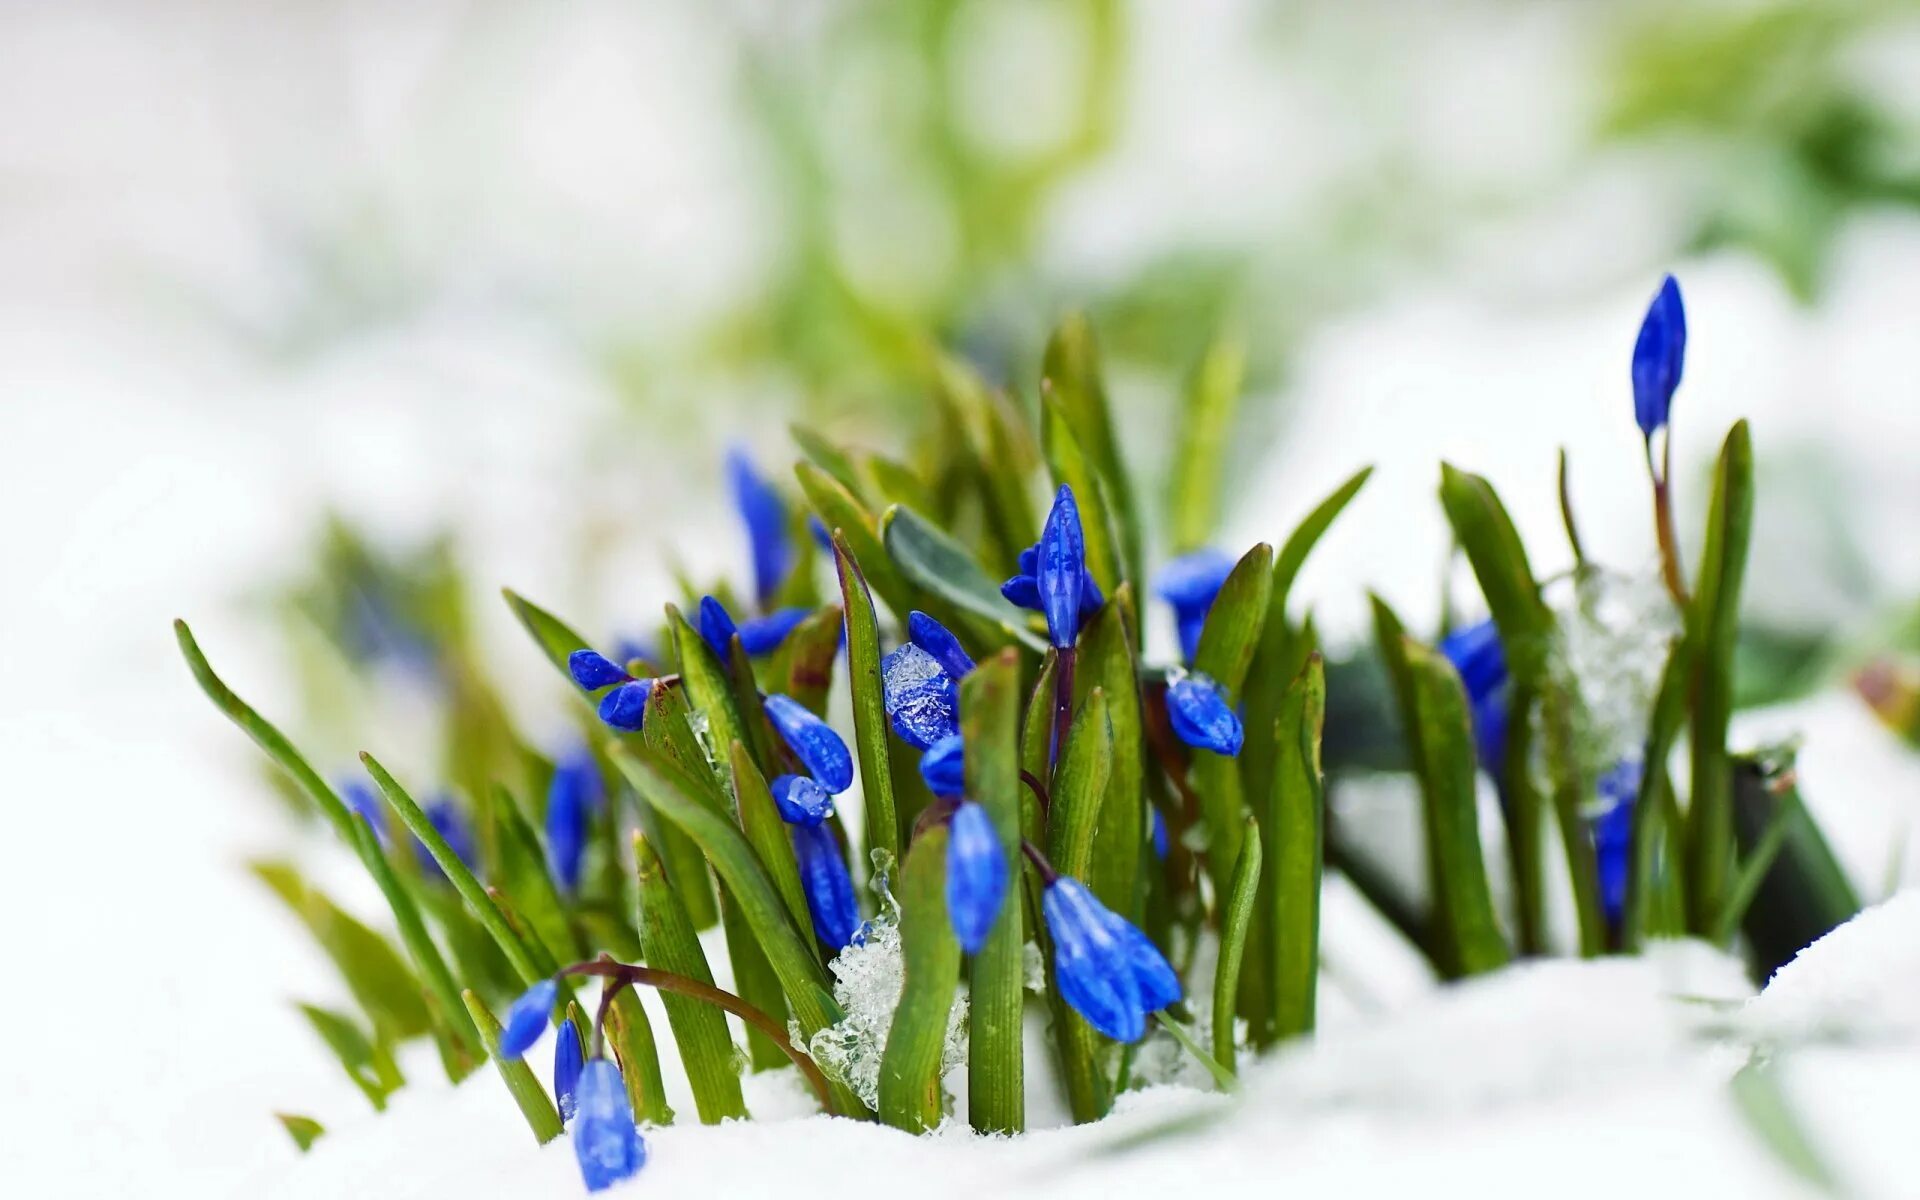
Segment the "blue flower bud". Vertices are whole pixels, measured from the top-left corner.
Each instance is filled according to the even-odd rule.
[[[637,1129],[619,1068],[608,1058],[596,1057],[582,1068],[576,1093],[576,1115],[572,1136],[577,1159],[586,1188],[595,1193],[633,1177],[644,1166],[647,1156],[646,1146]]]
[[[1171,561],[1156,579],[1156,591],[1174,610],[1183,659],[1190,663],[1196,655],[1206,615],[1217,594],[1237,563],[1224,552],[1209,546]]]
[[[901,739],[917,749],[925,750],[945,737],[958,732],[958,690],[955,681],[931,654],[916,645],[907,644],[884,656],[881,666],[884,702],[891,725]]]
[[[1157,808],[1150,808],[1151,820],[1151,836],[1153,852],[1158,860],[1164,862],[1170,853],[1169,833],[1163,816]]]
[[[956,797],[964,793],[964,749],[961,734],[955,733],[942,739],[927,749],[920,760],[919,769],[930,790],[938,797]]]
[[[1080,882],[1069,877],[1060,877],[1048,886],[1043,897],[1043,914],[1055,946],[1056,976],[1063,998],[1101,1034],[1129,1044],[1144,1036],[1146,1016],[1182,998],[1180,982],[1159,950],[1136,928],[1101,905]]]
[[[1238,756],[1245,736],[1241,719],[1221,694],[1214,682],[1202,675],[1188,675],[1170,682],[1166,695],[1167,709],[1173,731],[1187,745],[1229,757]]]
[[[545,823],[549,866],[554,878],[564,892],[571,893],[577,889],[588,836],[590,814],[601,799],[603,786],[597,765],[585,747],[581,745],[558,760],[549,785]]]
[[[499,1039],[499,1053],[502,1058],[520,1058],[536,1042],[548,1024],[556,999],[558,990],[556,981],[549,978],[534,983],[511,1006]]]
[[[573,1119],[577,1111],[577,1091],[584,1064],[584,1058],[578,1032],[573,1020],[563,1020],[560,1024],[555,1044],[553,1068],[553,1083],[557,1104],[563,1123]]]
[[[1478,758],[1483,770],[1498,777],[1504,761],[1507,729],[1508,672],[1497,628],[1493,621],[1486,620],[1456,631],[1443,639],[1440,648],[1459,674],[1469,702]]]
[[[745,650],[750,656],[758,657],[775,651],[792,631],[812,614],[813,610],[806,607],[788,607],[776,611],[764,617],[749,620],[739,626],[738,632]]]
[[[800,877],[816,933],[821,941],[835,950],[843,949],[853,941],[861,924],[850,876],[831,827],[823,823],[811,826],[797,825],[790,828]]]
[[[946,897],[950,921],[957,941],[968,955],[979,953],[1000,912],[1006,894],[1009,876],[1007,857],[989,814],[979,803],[963,802],[954,812],[947,852]]]
[[[1643,765],[1636,757],[1620,761],[1598,781],[1598,792],[1603,808],[1591,823],[1602,909],[1610,925],[1617,927],[1623,914],[1631,865],[1633,814],[1642,783]]]
[[[723,665],[730,660],[731,641],[739,630],[724,605],[714,597],[709,595],[702,598],[699,605],[698,621],[702,638]]]
[[[569,673],[577,684],[585,690],[592,691],[626,681],[631,678],[624,669],[593,650],[585,648],[573,651],[568,660]]]
[[[736,448],[727,456],[727,469],[734,500],[749,535],[756,596],[763,605],[775,594],[790,569],[793,553],[789,537],[787,507],[779,493],[758,473],[744,452]]]
[[[770,789],[777,808],[783,820],[790,825],[817,825],[834,813],[833,796],[811,777],[788,774],[777,777],[773,782]]]
[[[955,636],[935,619],[917,610],[909,613],[908,626],[910,642],[934,658],[951,678],[957,681],[969,673],[975,666],[974,660],[968,655]]]
[[[1036,577],[1041,602],[1053,646],[1063,648],[1072,645],[1077,637],[1087,578],[1084,536],[1077,506],[1070,487],[1061,485],[1043,528],[1039,546]]]
[[[765,698],[766,713],[781,737],[817,781],[831,793],[838,794],[847,790],[853,782],[852,760],[845,743],[835,731],[811,711],[785,695],[773,694]]]
[[[1672,398],[1681,380],[1686,342],[1686,323],[1681,294],[1674,276],[1667,275],[1648,309],[1634,346],[1631,372],[1634,395],[1636,421],[1645,436],[1651,438],[1656,431],[1668,423]]]
[[[599,709],[599,717],[607,726],[632,733],[642,728],[647,704],[655,681],[650,678],[623,683],[609,691],[602,699]]]

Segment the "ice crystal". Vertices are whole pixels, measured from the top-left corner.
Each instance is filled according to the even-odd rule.
[[[1677,615],[1657,576],[1589,570],[1571,586],[1551,595],[1557,627],[1551,647],[1551,669],[1576,700],[1576,751],[1583,776],[1596,781],[1623,760],[1639,756],[1671,639],[1681,631]]]
[[[896,908],[883,906],[881,913],[867,924],[863,937],[842,951],[831,964],[834,997],[845,1013],[844,1019],[816,1033],[808,1042],[809,1051],[825,1073],[853,1090],[870,1107],[877,1107],[882,1056],[904,983],[904,958]],[[964,994],[957,996],[951,1011],[942,1056],[942,1075],[965,1061],[967,1001]],[[883,876],[875,879],[884,888]]]

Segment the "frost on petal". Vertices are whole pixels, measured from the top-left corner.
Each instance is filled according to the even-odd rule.
[[[958,695],[953,678],[930,653],[909,643],[889,653],[882,661],[883,692],[888,718],[896,733],[912,747],[923,750],[958,730]]]
[[[834,812],[833,797],[819,783],[808,777],[788,774],[780,776],[773,781],[770,790],[781,817],[787,824],[812,826],[819,824]]]
[[[838,794],[847,790],[854,780],[851,755],[841,737],[814,713],[786,695],[774,694],[766,697],[765,708],[769,718],[785,742],[817,781],[831,793]]]

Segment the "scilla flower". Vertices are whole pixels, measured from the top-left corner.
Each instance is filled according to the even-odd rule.
[[[1628,758],[1619,762],[1598,781],[1598,792],[1603,807],[1591,823],[1602,909],[1610,925],[1618,926],[1623,914],[1630,868],[1633,813],[1642,782],[1643,768],[1638,758]]]
[[[979,803],[962,802],[952,815],[947,853],[946,897],[950,921],[957,941],[968,955],[977,954],[984,944],[1004,902],[1008,883],[1008,862],[990,815]]]
[[[1062,996],[1094,1029],[1117,1042],[1132,1043],[1144,1036],[1146,1016],[1180,1000],[1183,992],[1177,976],[1155,945],[1133,925],[1105,908],[1078,880],[1059,875],[1049,882],[1043,897],[1043,915],[1054,942],[1056,975]]]
[[[511,1006],[499,1039],[499,1052],[502,1058],[520,1058],[536,1042],[547,1026],[557,997],[558,989],[556,981],[550,978],[539,980],[528,988]]]
[[[1002,584],[1002,595],[1015,605],[1044,613],[1053,645],[1062,648],[1073,645],[1081,624],[1104,604],[1101,592],[1086,567],[1084,534],[1078,510],[1071,488],[1062,484],[1050,510],[1039,541],[1019,556],[1019,573]]]
[[[563,1122],[572,1120],[577,1113],[577,1093],[584,1062],[581,1043],[577,1028],[572,1020],[563,1020],[560,1024],[555,1044],[553,1070],[553,1084],[558,1108]]]
[[[1238,756],[1244,740],[1242,720],[1224,698],[1212,680],[1203,675],[1185,674],[1168,682],[1166,704],[1170,723],[1176,735],[1187,745],[1229,757]]]
[[[558,759],[550,782],[545,823],[549,864],[552,874],[563,890],[570,893],[577,889],[588,835],[590,815],[602,799],[603,785],[597,764],[585,744],[576,746]]]
[[[589,1191],[600,1191],[634,1176],[646,1163],[646,1147],[636,1127],[623,1080],[616,1064],[604,1057],[596,1057],[583,1066],[576,1091],[576,1112],[572,1137],[584,1183]]]
[[[599,718],[610,727],[629,732],[641,730],[647,702],[656,681],[651,679],[636,679],[610,660],[589,649],[578,649],[570,655],[568,665],[570,674],[576,683],[589,692],[609,687],[599,706]]]
[[[1155,583],[1156,593],[1174,609],[1183,660],[1190,663],[1195,658],[1206,615],[1224,582],[1236,565],[1234,560],[1222,551],[1209,547],[1185,555],[1170,562],[1160,573]]]
[[[1668,423],[1672,398],[1681,380],[1687,336],[1685,314],[1680,290],[1673,276],[1667,275],[1647,310],[1634,347],[1631,370],[1637,424],[1648,439]]]
[[[926,750],[920,761],[920,771],[929,788],[938,797],[957,797],[964,792],[964,749],[961,734],[955,733],[941,739]]]
[[[976,665],[952,633],[936,620],[916,610],[908,615],[909,642],[888,654],[882,661],[883,692],[890,723],[902,740],[922,751],[958,732],[958,681]]]
[[[835,731],[807,708],[785,695],[773,694],[765,697],[765,709],[768,717],[783,740],[819,784],[833,795],[847,790],[853,782],[852,760],[847,746]]]
[[[744,452],[736,448],[727,457],[727,472],[734,500],[749,536],[756,596],[763,607],[771,600],[790,570],[793,557],[786,504],[778,492],[760,475]]]
[[[817,825],[834,813],[833,796],[811,777],[788,774],[777,777],[770,786],[771,793],[782,819],[790,825]]]
[[[838,844],[830,827],[824,824],[792,826],[791,833],[800,877],[817,936],[824,943],[836,950],[843,949],[854,940],[861,924],[850,877]]]
[[[1482,768],[1497,778],[1500,774],[1505,755],[1509,677],[1497,628],[1490,619],[1449,634],[1439,647],[1459,674],[1468,698],[1477,751]]]
[[[737,624],[720,601],[710,595],[701,600],[699,615],[700,631],[703,639],[723,662],[730,657],[730,641],[737,634],[746,653],[752,657],[762,656],[776,650],[791,631],[811,614],[812,610],[805,607],[782,608],[768,615]]]

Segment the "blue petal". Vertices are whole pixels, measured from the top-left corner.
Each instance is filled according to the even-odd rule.
[[[777,649],[792,631],[796,627],[811,615],[813,610],[806,607],[787,607],[763,617],[750,620],[739,626],[738,631],[744,649],[751,657],[767,654]]]
[[[813,826],[792,826],[791,834],[800,876],[817,937],[834,950],[843,949],[852,942],[861,924],[851,882],[841,851],[830,826],[821,824]]]
[[[901,739],[917,749],[925,750],[943,738],[958,732],[958,691],[954,680],[930,653],[909,643],[884,656],[881,666],[884,702],[890,723]]]
[[[569,656],[568,665],[569,673],[579,686],[590,691],[622,682],[630,678],[626,671],[605,657],[590,649],[578,649]]]
[[[732,639],[738,631],[735,623],[726,609],[717,599],[709,595],[702,598],[699,607],[699,623],[701,636],[723,665],[730,661]]]
[[[1201,675],[1188,675],[1169,684],[1166,697],[1168,714],[1174,732],[1187,745],[1230,757],[1237,756],[1243,743],[1244,731],[1240,718],[1226,702],[1212,681]]]
[[[1020,574],[1010,578],[1001,585],[1001,593],[1006,600],[1017,607],[1033,611],[1041,611],[1042,607],[1037,579],[1029,574]]]
[[[1158,860],[1165,861],[1170,851],[1169,835],[1164,818],[1158,809],[1151,810],[1151,835],[1154,854]]]
[[[379,844],[385,847],[388,836],[385,817],[380,799],[371,787],[357,779],[350,779],[340,784],[339,791],[349,809],[367,823],[373,831]]]
[[[1129,1043],[1139,1040],[1145,1033],[1145,1011],[1127,948],[1116,939],[1108,922],[1110,915],[1077,880],[1062,876],[1049,886],[1043,896],[1043,916],[1054,940],[1056,977],[1063,999],[1095,1029],[1113,1040]]]
[[[1236,565],[1233,558],[1217,548],[1207,547],[1174,559],[1163,568],[1155,580],[1155,593],[1172,606],[1177,613],[1197,612],[1203,614],[1212,603],[1221,587]]]
[[[1108,911],[1109,927],[1123,948],[1144,1012],[1152,1013],[1178,1002],[1184,996],[1179,978],[1156,945],[1138,928],[1119,916]]]
[[[600,1191],[633,1177],[646,1163],[646,1147],[638,1132],[618,1068],[609,1059],[597,1057],[583,1067],[578,1084],[573,1141],[583,1180],[589,1191]]]
[[[727,468],[734,499],[749,535],[756,595],[763,605],[771,598],[785,578],[791,565],[794,550],[789,541],[787,508],[779,493],[759,474],[743,451],[736,449],[728,454]]]
[[[818,782],[830,792],[836,794],[846,791],[853,781],[852,760],[845,743],[836,732],[816,715],[789,697],[773,693],[765,698],[765,708],[769,718],[785,742]]]
[[[770,789],[777,808],[783,820],[790,825],[818,825],[834,812],[833,797],[817,782],[810,777],[788,774],[777,777],[773,782]]]
[[[1672,398],[1681,380],[1686,342],[1686,325],[1684,307],[1676,279],[1668,274],[1650,305],[1638,334],[1633,353],[1631,374],[1634,394],[1636,422],[1645,436],[1650,437],[1660,428],[1668,423]]]
[[[456,804],[448,797],[442,796],[426,804],[424,811],[429,821],[461,861],[471,869],[477,866],[477,850],[472,833]],[[444,873],[425,845],[415,839],[415,850],[423,868],[444,878]]]
[[[655,680],[643,679],[620,684],[604,696],[599,707],[599,718],[610,727],[628,732],[639,731],[642,727],[646,708]]]
[[[1077,506],[1070,487],[1062,484],[1049,511],[1039,543],[1037,581],[1042,610],[1046,617],[1052,645],[1063,648],[1072,645],[1077,635],[1088,578],[1086,565],[1084,536]]]
[[[960,680],[974,668],[975,663],[960,644],[955,636],[935,619],[917,610],[910,612],[908,622],[909,638],[912,644],[933,657],[954,680]]]
[[[964,793],[964,749],[961,735],[956,733],[944,738],[927,749],[920,760],[919,769],[930,790],[938,797],[955,797]]]
[[[548,1024],[557,995],[557,983],[552,979],[543,979],[530,986],[512,1005],[499,1038],[499,1052],[502,1058],[520,1058],[537,1041]]]
[[[947,856],[946,896],[951,924],[957,941],[968,955],[977,954],[984,944],[1001,910],[1008,884],[1008,860],[990,816],[980,804],[969,802],[960,804],[952,817]]]
[[[584,791],[570,773],[563,769],[556,771],[550,784],[545,822],[548,864],[554,878],[563,891],[570,894],[578,888],[589,829],[589,811]]]
[[[1508,675],[1503,648],[1495,623],[1490,619],[1457,630],[1443,639],[1440,649],[1460,675],[1469,699],[1476,703],[1492,695],[1507,683]]]
[[[1196,658],[1205,623],[1205,612],[1187,616],[1177,616],[1176,627],[1183,661],[1190,663]]]
[[[1623,914],[1630,870],[1633,815],[1642,780],[1643,768],[1638,758],[1628,758],[1618,763],[1598,782],[1600,799],[1609,806],[1592,821],[1592,834],[1597,863],[1602,907],[1609,923],[1617,926]]]
[[[809,514],[807,518],[807,526],[810,534],[817,545],[825,553],[831,556],[835,552],[830,531],[817,515]]]
[[[563,1123],[573,1119],[577,1111],[578,1087],[584,1064],[584,1058],[578,1032],[573,1020],[563,1020],[560,1024],[555,1044],[553,1071],[553,1081],[557,1104]]]

